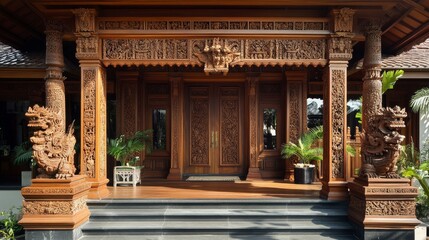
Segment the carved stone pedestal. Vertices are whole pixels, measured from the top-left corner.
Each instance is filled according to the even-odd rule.
[[[414,239],[414,229],[421,222],[416,219],[415,212],[417,188],[410,186],[409,179],[394,179],[378,178],[370,179],[356,178],[354,181],[349,183],[350,193],[349,217],[356,227],[356,233],[359,239],[400,239],[405,240],[410,239]]]
[[[19,223],[23,226],[26,232],[26,239],[78,239],[80,236],[79,226],[89,220],[90,213],[86,204],[86,201],[91,184],[87,182],[84,175],[77,175],[69,179],[33,179],[31,186],[22,188],[21,192],[24,198],[23,203],[23,217]]]

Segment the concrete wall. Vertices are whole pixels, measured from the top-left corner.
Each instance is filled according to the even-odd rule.
[[[0,190],[0,211],[6,211],[13,207],[21,207],[23,198],[22,199],[21,191],[19,190]]]

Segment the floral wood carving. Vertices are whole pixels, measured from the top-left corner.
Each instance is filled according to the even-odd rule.
[[[344,125],[344,116],[346,116],[344,99],[346,98],[345,88],[346,82],[346,72],[343,70],[332,70],[332,111],[332,178],[344,178],[344,150],[345,152],[344,142],[346,131],[347,126]]]
[[[211,73],[215,73],[220,72],[224,74],[228,72],[230,64],[234,62],[239,60],[240,53],[238,53],[236,48],[230,48],[228,45],[227,40],[220,40],[219,38],[215,38],[210,44],[207,39],[204,48],[201,52],[194,53],[200,62],[204,63],[204,71],[206,74]]]
[[[328,43],[329,47],[329,59],[334,60],[344,60],[349,61],[352,57],[352,43],[351,38],[345,37],[334,37],[329,39]]]
[[[87,209],[86,201],[86,197],[82,197],[76,200],[66,201],[35,201],[37,200],[32,201],[24,200],[23,203],[23,213],[31,215],[74,215],[82,210]]]
[[[363,163],[360,174],[360,177],[376,178],[378,177],[393,178],[401,178],[396,172],[397,168],[396,164],[399,157],[401,147],[400,145],[405,137],[399,133],[400,129],[405,127],[405,124],[403,120],[407,115],[406,111],[397,106],[393,108],[381,108],[376,115],[371,118],[368,122],[368,131],[364,131],[361,135],[362,149],[361,151]]]
[[[81,171],[91,178],[95,178],[95,150],[96,132],[95,127],[96,115],[95,111],[96,103],[96,71],[93,69],[85,69],[82,74],[83,78],[82,81],[83,97],[83,120],[82,153],[83,163],[81,167]]]
[[[33,145],[33,156],[37,163],[38,169],[38,178],[47,178],[66,179],[74,176],[75,171],[74,160],[74,156],[75,152],[74,148],[76,141],[75,137],[73,135],[74,131],[73,124],[70,125],[68,133],[65,132],[64,127],[64,123],[61,112],[56,112],[50,108],[41,107],[36,104],[33,108],[30,107],[25,115],[29,120],[28,127],[35,129],[34,134],[30,139]]]
[[[209,118],[208,120],[209,112],[209,102],[207,97],[200,97],[194,98],[191,96],[208,96],[208,88],[191,88],[190,111],[190,134],[191,142],[190,165],[209,165]]]
[[[236,165],[240,164],[239,154],[240,138],[240,117],[239,115],[240,111],[239,96],[240,98],[239,88],[234,89],[222,89],[221,110],[221,130],[220,134],[221,140],[222,154],[221,165]]]

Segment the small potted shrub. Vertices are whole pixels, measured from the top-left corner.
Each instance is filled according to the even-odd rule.
[[[315,165],[310,163],[313,161],[321,161],[323,158],[323,148],[314,146],[317,140],[321,139],[323,135],[323,127],[319,126],[312,129],[305,133],[298,139],[298,143],[296,144],[292,142],[283,145],[281,153],[284,159],[289,159],[292,157],[296,157],[298,163],[295,164],[294,175],[295,183],[304,184],[309,184],[313,182]]]
[[[140,159],[138,155],[141,152],[150,152],[150,143],[152,131],[150,130],[143,131],[137,131],[133,136],[129,137],[122,135],[117,138],[109,140],[108,149],[108,154],[112,156],[116,161],[120,162],[120,166],[115,167],[114,180],[114,187],[118,183],[131,184],[136,185],[140,180],[141,169],[142,167],[137,164],[140,164]]]

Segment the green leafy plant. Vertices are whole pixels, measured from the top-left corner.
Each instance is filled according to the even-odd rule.
[[[425,113],[429,113],[429,88],[424,88],[415,92],[411,98],[410,105],[410,106],[414,112],[421,112],[425,114]]]
[[[405,177],[412,179],[414,178],[418,180],[420,187],[421,191],[419,191],[419,195],[417,198],[417,217],[420,219],[428,218],[429,210],[429,185],[427,180],[429,176],[428,177],[429,165],[429,161],[424,161],[426,162],[422,162],[418,167],[413,166],[407,167],[401,174]]]
[[[20,145],[16,146],[15,147],[13,151],[14,153],[14,158],[13,160],[14,164],[19,165],[29,164],[31,168],[32,167],[33,167],[35,163],[33,160],[33,151],[31,143],[27,141],[23,142]]]
[[[287,159],[293,156],[297,157],[298,161],[306,166],[310,165],[311,161],[319,161],[323,159],[323,147],[314,147],[315,142],[323,137],[323,126],[319,126],[312,129],[305,133],[298,139],[298,143],[296,144],[292,142],[283,145],[281,153],[283,158]]]
[[[114,158],[121,163],[121,166],[134,165],[140,160],[136,154],[144,151],[149,154],[151,150],[150,140],[152,139],[152,130],[146,130],[144,131],[138,131],[132,136],[128,138],[123,135],[117,138],[109,140],[108,149],[108,154]]]
[[[392,89],[393,89],[395,84],[396,84],[397,80],[403,76],[404,72],[403,70],[393,70],[389,71],[384,71],[382,75],[382,94],[384,94],[387,90]],[[356,119],[358,119],[358,123],[362,123],[362,107],[360,107],[358,112],[356,114]],[[361,103],[362,101],[362,96],[360,99]]]
[[[410,144],[409,144],[402,146],[397,164],[398,168],[398,172],[400,173],[409,167],[412,167],[419,166],[420,160],[420,154],[418,150],[415,146],[413,139],[411,138]]]
[[[15,236],[21,233],[23,233],[23,229],[21,225],[18,224],[19,219],[20,221],[21,215],[21,209],[19,208],[14,207],[6,211],[2,211],[1,210],[0,215],[3,219],[0,220],[0,238],[9,240],[10,239],[15,239]]]

